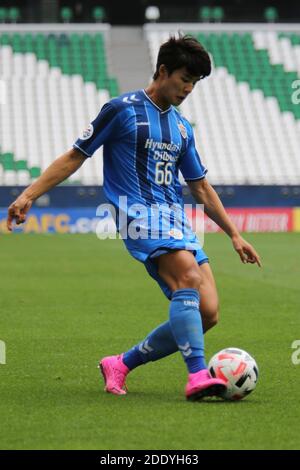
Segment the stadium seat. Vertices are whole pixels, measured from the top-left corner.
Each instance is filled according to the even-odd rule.
[[[210,22],[210,21],[212,18],[212,10],[211,8],[207,6],[202,6],[204,7],[199,8],[198,13],[198,19],[203,22]]]
[[[72,21],[73,17],[73,12],[71,8],[67,7],[63,7],[62,9],[61,7],[60,14],[61,20],[65,23],[70,23]]]
[[[7,14],[8,20],[12,23],[17,23],[19,21],[20,17],[20,12],[19,8],[15,7],[12,7],[8,9],[8,16]]]
[[[150,22],[156,22],[159,20],[160,16],[160,11],[158,7],[156,6],[148,6],[145,11],[145,19]]]
[[[0,23],[5,23],[5,22],[8,17],[8,13],[6,8],[0,7]]]
[[[211,11],[211,17],[214,22],[222,22],[224,18],[224,9],[221,7],[213,7]]]
[[[278,19],[278,12],[276,8],[274,7],[269,7],[264,10],[264,19],[268,22],[273,23],[277,21]]]
[[[105,9],[101,6],[96,6],[98,7],[94,7],[92,12],[93,20],[98,23],[101,22],[102,22],[105,20],[106,14]]]

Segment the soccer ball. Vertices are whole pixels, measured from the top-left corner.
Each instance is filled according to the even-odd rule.
[[[232,347],[221,350],[210,359],[208,366],[208,368],[212,376],[222,379],[226,382],[227,388],[222,397],[226,400],[240,400],[250,393],[255,389],[258,377],[258,367],[255,360],[245,351],[237,348]]]

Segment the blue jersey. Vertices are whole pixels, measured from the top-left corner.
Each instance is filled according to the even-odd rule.
[[[100,146],[104,144],[104,191],[107,198],[115,207],[119,207],[119,196],[127,196],[129,205],[139,203],[148,206],[154,204],[182,204],[182,194],[178,176],[179,169],[186,181],[200,179],[205,176],[206,171],[196,150],[192,128],[188,121],[172,106],[163,112],[148,96],[143,89],[135,92],[127,93],[105,104],[96,118],[85,131],[82,137],[75,142],[74,147],[80,150],[86,157],[91,157]]]
[[[104,105],[99,114],[74,144],[86,157],[91,157],[100,146],[104,145],[104,191],[107,198],[116,210],[116,224],[129,252],[137,259],[145,263],[148,271],[159,283],[168,297],[171,295],[170,290],[159,277],[154,258],[171,250],[183,249],[192,251],[198,263],[206,262],[207,258],[190,226],[184,211],[181,187],[178,175],[180,169],[186,181],[197,180],[205,177],[206,171],[196,150],[192,127],[189,123],[173,106],[163,112],[149,97],[143,89],[122,95]],[[124,229],[132,228],[135,223],[138,230],[138,237],[135,230],[124,233]],[[121,202],[126,196],[126,205]]]

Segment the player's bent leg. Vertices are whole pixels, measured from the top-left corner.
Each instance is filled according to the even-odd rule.
[[[160,256],[159,260],[158,269],[159,274],[164,281],[168,284],[173,293],[170,308],[169,323],[176,342],[188,369],[189,375],[185,391],[187,400],[198,400],[207,396],[221,396],[226,390],[226,383],[221,379],[216,379],[211,377],[206,365],[204,355],[204,343],[203,334],[202,317],[199,313],[201,289],[204,292],[209,290],[210,273],[209,269],[204,270],[199,267],[192,253],[182,250]],[[207,328],[212,325],[215,319],[213,315],[215,305],[206,303],[206,308]]]
[[[199,289],[200,293],[200,312],[202,317],[203,329],[204,333],[217,324],[219,317],[219,306],[218,295],[216,286],[214,278],[210,265],[208,263],[204,263],[199,266],[201,280]]]
[[[170,322],[168,321],[159,326],[154,330],[142,341],[121,356],[112,356],[101,361],[101,370],[106,384],[105,389],[108,392],[120,395],[124,395],[125,378],[128,372],[141,365],[151,361],[155,361],[174,353],[178,350],[171,328]],[[204,332],[216,324],[218,315],[218,297],[213,275],[209,264],[205,262],[198,267],[201,274],[197,279],[201,299],[200,312],[202,315],[203,328]],[[189,379],[186,389],[186,393],[187,399],[192,400],[198,399],[207,396],[219,394],[219,383],[212,383],[206,368],[200,373],[193,373],[189,375]],[[124,364],[120,364],[120,358]],[[128,366],[125,370],[123,365]],[[192,276],[194,282],[196,277]]]

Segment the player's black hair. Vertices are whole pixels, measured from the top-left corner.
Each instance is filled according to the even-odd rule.
[[[208,53],[202,45],[202,44],[198,42],[196,38],[186,35],[179,35],[179,37],[171,36],[168,41],[162,44],[159,50],[157,59],[156,70],[153,76],[154,81],[158,78],[160,65],[164,64],[170,76],[176,69],[178,69],[185,67],[190,75],[200,77],[200,79],[204,78],[211,73],[211,61]]]

